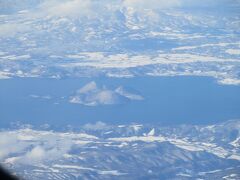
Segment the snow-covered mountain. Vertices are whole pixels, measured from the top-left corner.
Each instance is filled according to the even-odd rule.
[[[129,179],[231,179],[239,179],[240,161],[240,120],[233,120],[220,124],[200,126],[184,125],[172,127],[168,126],[135,124],[127,125],[109,125],[102,122],[98,122],[94,124],[89,124],[79,127],[70,127],[56,131],[50,130],[53,128],[46,125],[38,128],[34,128],[29,126],[24,126],[9,130],[2,130],[0,134],[2,138],[0,144],[1,152],[0,156],[2,164],[19,176],[25,179]]]
[[[0,74],[0,78],[17,77],[51,77],[55,78],[68,77],[95,76],[102,75],[118,77],[128,77],[145,75],[156,76],[189,75],[217,77],[219,83],[226,84],[239,84],[239,70],[240,46],[239,31],[240,27],[239,10],[239,1],[227,1],[223,0],[216,2],[203,1],[173,0],[167,2],[160,0],[152,0],[147,3],[143,1],[123,0],[112,1],[78,0],[51,1],[41,0],[22,1],[17,0],[13,1],[0,1]]]

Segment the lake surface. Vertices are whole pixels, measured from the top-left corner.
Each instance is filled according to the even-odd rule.
[[[7,126],[12,122],[18,121],[22,123],[26,123],[36,125],[47,123],[51,125],[79,125],[91,122],[101,121],[113,124],[119,124],[135,122],[138,123],[157,123],[169,125],[178,124],[209,124],[223,121],[231,119],[236,119],[240,117],[240,86],[227,86],[217,84],[214,79],[205,77],[191,77],[182,76],[178,77],[147,77],[125,78],[108,78],[104,77],[94,78],[62,79],[58,80],[54,79],[32,78],[19,78],[0,80],[0,127]],[[113,105],[99,106],[91,107],[78,104],[72,104],[68,102],[68,99],[75,91],[91,81],[95,81],[98,85],[102,85],[113,88],[120,86],[128,87],[137,91],[144,97],[144,101],[132,101],[128,103]],[[43,98],[32,98],[33,95],[43,96]]]

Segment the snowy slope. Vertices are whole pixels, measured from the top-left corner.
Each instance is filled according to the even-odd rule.
[[[11,169],[20,176],[26,179],[91,179],[141,179],[145,177],[151,178],[176,179],[220,179],[226,176],[233,179],[238,179],[240,176],[239,172],[240,166],[240,137],[239,130],[240,124],[239,120],[235,120],[220,124],[200,126],[183,125],[174,127],[164,127],[157,125],[142,125],[138,124],[126,125],[110,125],[100,122],[93,124],[87,124],[81,127],[75,128],[67,127],[73,130],[49,131],[54,127],[42,126],[42,130],[27,126],[23,126],[16,129],[1,131],[1,137],[5,137],[1,141],[0,145],[1,149],[0,154],[1,161],[7,168]]]
[[[14,0],[15,3],[8,1],[1,1],[0,16],[0,78],[15,77],[48,77],[59,78],[66,77],[97,76],[102,75],[118,77],[128,77],[144,75],[157,76],[166,76],[185,75],[208,76],[217,78],[218,82],[224,84],[239,84],[239,69],[240,49],[239,28],[240,24],[239,13],[239,1],[222,1],[214,3],[182,0],[173,0],[168,2],[152,0],[149,4],[142,1],[137,2],[128,0],[108,1],[81,0],[49,1],[40,0],[24,1]],[[209,4],[208,8],[203,4]]]

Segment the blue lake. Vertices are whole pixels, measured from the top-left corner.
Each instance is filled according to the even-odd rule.
[[[92,78],[76,78],[56,80],[57,79],[29,78],[17,78],[0,80],[0,123],[1,127],[7,126],[12,122],[18,121],[22,123],[27,123],[37,125],[47,123],[51,125],[79,125],[91,122],[101,121],[113,124],[118,124],[134,122],[139,123],[158,123],[166,125],[181,124],[210,124],[240,117],[240,86],[226,86],[217,84],[214,79],[205,77],[193,77],[182,76],[178,77],[147,77],[125,78],[108,78],[104,77]],[[95,81],[97,84],[115,88],[119,86],[129,87],[140,92],[145,99],[142,101],[134,101],[124,104],[90,107],[78,104],[71,104],[66,97],[70,96],[78,89],[91,81]],[[51,99],[36,99],[29,96],[34,95],[51,96]]]

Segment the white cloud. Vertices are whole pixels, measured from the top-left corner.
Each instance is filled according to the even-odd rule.
[[[0,132],[0,160],[13,161],[17,163],[24,164],[38,164],[43,163],[46,161],[53,161],[62,158],[63,154],[65,154],[69,152],[74,144],[76,143],[78,139],[87,142],[96,137],[85,134],[64,133],[60,133],[45,131],[37,131],[27,128],[26,129],[22,129],[14,131],[6,131]]]
[[[172,7],[176,7],[181,5],[181,1],[179,0],[167,0],[169,1],[163,0],[147,0],[149,1],[143,0],[124,0],[123,2],[124,6],[129,7],[135,8],[138,9],[160,9]]]
[[[28,31],[30,28],[30,27],[23,24],[15,23],[6,23],[4,24],[0,24],[0,38],[3,37],[12,37],[16,35],[18,33],[20,33]]]
[[[70,138],[68,138],[62,139],[60,135],[60,137],[56,135],[57,136],[53,136],[48,139],[42,138],[44,139],[40,139],[40,142],[45,140],[44,144],[39,145],[35,146],[23,156],[18,159],[18,162],[24,164],[37,164],[42,163],[46,161],[53,161],[61,158],[62,156],[70,151],[73,144],[74,143],[72,139]]]
[[[91,15],[92,11],[93,12],[91,7],[93,2],[90,0],[70,0],[66,1],[60,1],[62,2],[56,1],[45,1],[41,6],[41,7],[44,12],[44,8],[49,15],[58,16],[63,16],[76,17],[84,15]]]
[[[8,156],[13,153],[17,152],[21,152],[27,147],[26,143],[19,143],[19,140],[17,135],[12,133],[6,132],[1,132],[0,135],[0,160]]]
[[[192,6],[199,6],[213,4],[220,4],[216,1],[212,1],[206,0],[201,1],[179,0],[170,0],[166,1],[162,0],[118,0],[114,1],[108,0],[99,1],[91,0],[64,0],[60,1],[56,0],[34,0],[28,1],[24,0],[24,2],[17,0],[15,0],[13,4],[9,1],[5,2],[0,1],[0,6],[2,5],[5,9],[9,9],[22,6],[26,8],[24,15],[17,17],[22,22],[23,18],[27,21],[30,19],[35,19],[44,20],[45,18],[50,16],[57,17],[80,18],[78,17],[91,18],[96,18],[100,19],[108,17],[112,17],[109,19],[105,19],[105,21],[113,20],[115,18],[115,12],[122,11],[122,8],[131,8],[137,10],[139,10],[138,13],[148,16],[150,20],[146,21],[154,21],[154,19],[158,19],[156,13],[150,13],[146,14],[146,12],[141,10],[148,9],[157,10],[177,7]],[[11,37],[18,33],[30,31],[35,27],[30,27],[31,22],[27,25],[18,22],[21,22],[17,21],[14,23],[8,23],[0,25],[0,37]],[[227,5],[226,0],[219,0],[223,5]],[[39,31],[38,27],[36,27],[35,31]],[[75,29],[72,27],[73,31]],[[1,7],[0,8],[1,13]]]
[[[118,10],[124,7],[130,7],[136,9],[159,9],[180,6],[182,0],[171,0],[167,1],[161,0],[147,0],[149,1],[141,0],[118,0],[114,1],[108,0],[97,1],[93,0],[64,0],[60,1],[56,0],[34,0],[28,1],[24,0],[24,1],[15,0],[15,2],[9,2],[11,1],[3,2],[0,1],[0,5],[2,5],[2,9],[0,6],[0,11],[5,9],[5,11],[9,11],[26,10],[26,9],[31,11],[26,11],[26,16],[31,18],[38,14],[41,18],[45,17],[42,15],[47,15],[61,17],[67,17],[76,18],[82,16],[95,17]]]
[[[105,130],[109,128],[109,126],[103,122],[99,121],[97,122],[92,124],[90,123],[86,124],[82,127],[84,127],[84,129],[89,130],[95,130],[93,131],[98,130]]]
[[[234,78],[224,78],[226,79],[222,79],[218,81],[220,84],[229,85],[240,85],[240,79]]]
[[[143,97],[137,94],[133,94],[128,92],[121,87],[118,88],[114,90],[107,89],[107,88],[103,86],[102,88],[97,87],[96,83],[94,82],[90,82],[83,87],[78,90],[77,91],[75,95],[71,97],[70,98],[69,102],[72,103],[80,104],[88,106],[106,105],[119,104],[120,104],[130,100],[143,100]]]
[[[40,146],[35,146],[37,147],[34,147],[31,151],[27,152],[25,156],[22,159],[23,162],[27,162],[32,163],[41,162],[44,158],[46,155],[46,153],[44,149]]]
[[[93,0],[42,0],[17,0],[9,1],[11,0],[3,1],[0,0],[0,11],[7,12],[18,12],[19,10],[23,10],[27,12],[32,11],[31,13],[27,13],[28,18],[33,16],[31,15],[38,13],[43,17],[45,17],[41,15],[46,15],[62,17],[72,17],[86,16],[90,17],[90,16],[94,15],[94,17],[98,17],[100,15],[112,12],[116,10],[119,10],[124,7],[129,7],[140,10],[147,9],[162,9],[178,7],[201,6],[205,6],[221,4],[226,6],[227,5],[238,5],[239,1],[234,0],[228,1],[230,0],[217,0],[219,1],[205,0],[171,0],[166,1],[164,0],[117,0],[113,1],[109,0],[103,0],[99,1]]]
[[[0,79],[6,79],[10,78],[11,74],[12,73],[6,72],[4,72],[0,71]]]
[[[172,8],[181,7],[195,7],[210,6],[223,5],[225,6],[230,4],[235,5],[240,4],[236,1],[222,0],[215,1],[209,0],[193,0],[195,1],[189,0],[147,0],[149,1],[143,0],[114,0],[116,1],[106,0],[99,1],[91,0],[62,0],[64,1],[51,0],[45,1],[41,6],[41,10],[47,12],[51,15],[60,16],[76,17],[83,16],[87,16],[89,17],[93,15],[96,17],[103,14],[110,13],[114,11],[119,10],[124,7],[129,7],[138,10],[148,9],[157,10]]]

